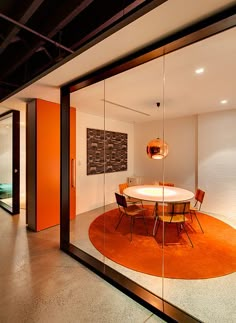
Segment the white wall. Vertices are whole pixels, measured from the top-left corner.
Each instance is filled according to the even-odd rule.
[[[142,183],[153,183],[161,180],[164,172],[164,181],[172,181],[175,185],[195,192],[196,185],[206,191],[204,202],[201,211],[225,217],[231,223],[236,214],[236,133],[235,129],[236,119],[236,109],[231,111],[211,113],[195,116],[173,119],[165,121],[165,140],[169,146],[169,155],[163,160],[150,160],[146,154],[146,146],[149,141],[157,136],[161,137],[162,125],[155,121],[134,125],[110,120],[106,121],[106,129],[128,133],[128,171],[101,175],[86,175],[86,127],[103,129],[104,123],[103,118],[77,112],[77,193],[77,214],[109,203],[114,202],[114,192],[118,190],[118,184],[125,181],[128,176],[137,176],[142,178]],[[198,138],[196,129],[198,125]],[[199,178],[194,178],[197,173]]]
[[[106,119],[106,130],[111,131],[123,132],[128,134],[128,169],[127,171],[104,174],[92,175],[87,176],[87,149],[86,128],[104,129],[104,118],[84,113],[81,113],[77,108],[76,113],[76,150],[77,162],[76,179],[77,177],[76,186],[76,214],[82,213],[95,208],[114,202],[115,198],[114,194],[118,189],[118,184],[127,181],[127,177],[133,176],[134,152],[134,132],[132,124]]]
[[[164,171],[164,180],[172,182],[177,186],[195,191],[195,125],[196,117],[187,117],[175,119],[165,121],[165,140],[169,146],[169,154],[165,159],[159,160],[155,160],[149,159],[146,153],[146,147],[148,142],[152,139],[158,137],[162,138],[162,122],[153,121],[135,125],[135,165],[134,163],[135,175],[143,177],[143,181],[147,183],[153,183],[162,180]]]
[[[134,171],[136,175],[143,177],[143,182],[150,183],[157,182],[162,179],[162,172],[164,172],[164,177],[165,181],[171,181],[177,186],[195,191],[195,184],[206,192],[204,202],[202,206],[202,211],[217,215],[232,224],[236,222],[236,132],[235,128],[236,120],[236,110],[203,114],[198,117],[187,117],[169,120],[165,120],[165,140],[169,146],[169,155],[163,160],[152,160],[147,157],[146,152],[146,146],[148,141],[158,136],[162,131],[162,125],[156,122],[151,122],[135,125],[135,158]],[[196,139],[196,127],[198,127],[198,136]],[[196,148],[199,152],[194,152]],[[195,179],[195,174],[198,175]]]
[[[236,110],[232,110],[228,111],[212,113],[201,115],[199,117],[199,186],[206,191],[203,207],[205,211],[220,215],[224,215],[228,218],[236,219],[236,132],[235,128],[236,122]]]

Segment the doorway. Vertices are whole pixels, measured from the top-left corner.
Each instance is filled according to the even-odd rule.
[[[10,110],[0,115],[0,206],[8,212],[13,215],[19,213],[19,180],[20,154],[19,150],[20,144],[20,129],[19,124],[20,116],[20,112],[15,110]]]

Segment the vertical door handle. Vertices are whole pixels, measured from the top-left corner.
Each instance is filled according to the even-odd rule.
[[[76,172],[75,163],[75,159],[71,159],[71,185],[74,189],[76,186]]]

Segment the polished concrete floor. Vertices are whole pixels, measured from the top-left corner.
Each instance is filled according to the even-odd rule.
[[[109,284],[66,254],[59,250],[59,230],[58,226],[36,233],[26,230],[24,210],[20,215],[11,216],[0,208],[0,323],[26,323],[30,322],[57,323],[109,322],[133,323],[146,322],[151,323],[164,321]]]
[[[236,290],[236,273],[209,279],[168,279],[145,274],[135,271],[120,265],[104,257],[92,244],[88,236],[89,227],[92,221],[100,214],[104,212],[117,207],[116,204],[111,204],[104,207],[95,209],[76,216],[75,220],[71,222],[70,231],[71,229],[71,243],[113,268],[153,293],[163,298],[172,304],[192,315],[204,323],[236,323],[236,304],[235,300]],[[235,220],[228,223],[235,228]],[[221,220],[226,222],[223,216]]]

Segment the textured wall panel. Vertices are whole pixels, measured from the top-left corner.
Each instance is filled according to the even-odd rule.
[[[127,171],[127,145],[128,135],[124,133],[87,128],[87,175],[88,175],[117,172],[120,171]]]

